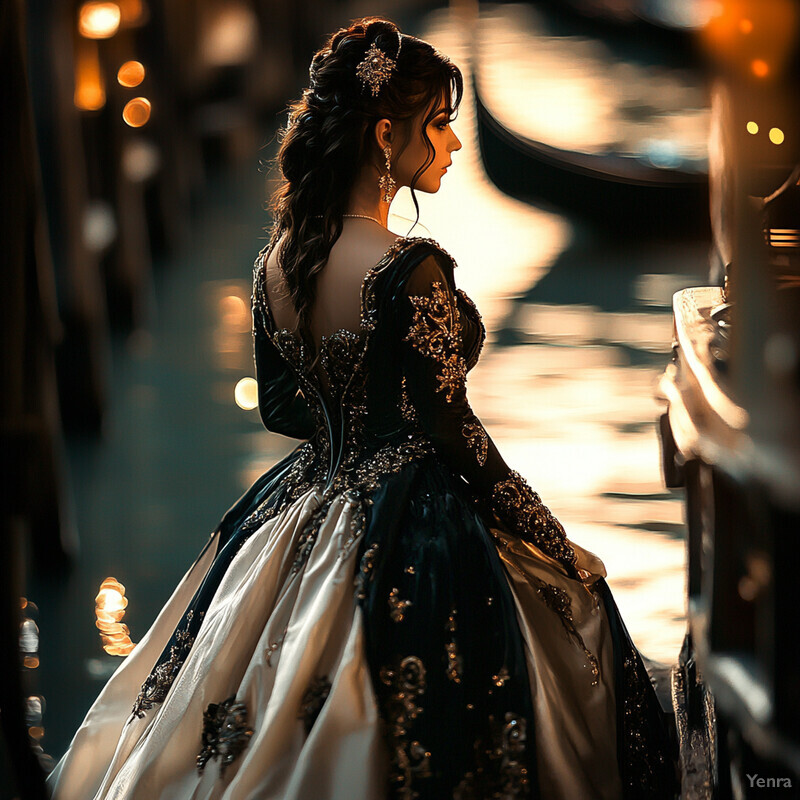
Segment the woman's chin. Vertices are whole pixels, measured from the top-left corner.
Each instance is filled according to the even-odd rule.
[[[431,194],[437,193],[441,187],[441,184],[443,175],[437,176],[439,177],[426,179],[424,182],[420,182],[415,188],[415,191]]]

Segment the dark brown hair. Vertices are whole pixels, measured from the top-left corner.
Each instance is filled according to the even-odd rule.
[[[436,155],[425,130],[437,111],[436,102],[443,97],[454,114],[464,93],[460,70],[427,42],[404,34],[400,40],[398,26],[383,18],[362,18],[335,33],[313,57],[309,71],[310,85],[290,108],[288,125],[284,132],[276,159],[283,179],[272,200],[273,222],[269,249],[279,244],[278,260],[299,319],[301,333],[307,328],[308,316],[314,300],[316,280],[342,230],[343,218],[358,170],[371,151],[374,126],[380,119],[407,120],[428,109],[422,124],[422,133],[428,149],[427,161],[418,168],[411,182],[412,198],[419,211],[413,187]],[[359,79],[355,70],[373,43],[398,63],[376,97]]]

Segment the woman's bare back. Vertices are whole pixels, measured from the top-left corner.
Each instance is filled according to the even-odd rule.
[[[315,302],[311,312],[311,336],[316,343],[340,329],[358,332],[360,327],[360,297],[363,280],[367,272],[380,261],[397,237],[371,220],[347,219],[341,235],[334,245],[326,264],[317,278]],[[277,328],[297,329],[298,315],[294,308],[278,263],[277,246],[269,256],[266,266],[266,282],[268,301]]]

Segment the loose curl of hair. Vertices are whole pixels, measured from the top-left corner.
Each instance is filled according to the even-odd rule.
[[[417,169],[410,186],[418,217],[419,208],[414,189],[417,181],[434,160],[435,152],[426,130],[437,110],[437,100],[444,98],[454,115],[464,93],[461,72],[448,58],[420,39],[403,34],[399,55],[400,33],[396,25],[385,19],[372,17],[355,20],[349,27],[338,30],[314,56],[309,71],[310,85],[290,108],[289,123],[283,134],[276,161],[283,179],[272,199],[273,224],[268,249],[278,246],[278,259],[294,308],[298,314],[300,331],[305,331],[315,296],[316,278],[327,261],[332,247],[342,233],[343,219],[359,168],[374,152],[373,126],[382,118],[403,122],[427,110],[422,122],[422,135],[428,151],[426,161]],[[373,43],[397,64],[376,97],[357,77],[356,69]]]

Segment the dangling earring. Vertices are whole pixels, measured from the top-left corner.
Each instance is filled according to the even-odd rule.
[[[385,158],[385,165],[386,173],[381,175],[379,182],[379,187],[382,193],[382,201],[386,203],[390,203],[392,199],[393,194],[396,183],[391,174],[391,148],[388,144],[383,150]]]

